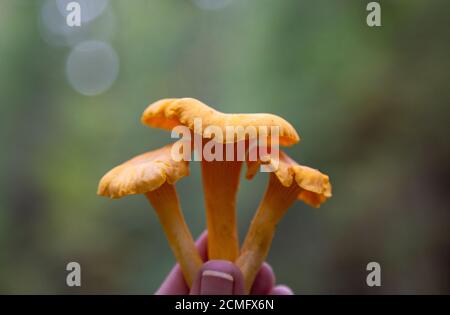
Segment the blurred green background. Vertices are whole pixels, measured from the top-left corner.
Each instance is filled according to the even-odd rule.
[[[153,293],[175,262],[153,210],[141,195],[113,201],[96,196],[97,182],[106,171],[134,155],[170,142],[169,132],[148,129],[138,121],[147,104],[164,97],[195,97],[224,112],[271,112],[290,120],[302,137],[300,144],[286,150],[296,161],[318,168],[331,176],[334,197],[318,210],[296,202],[279,226],[268,260],[277,274],[277,281],[291,286],[296,293],[450,293],[449,183],[450,173],[450,148],[448,140],[450,122],[449,55],[450,3],[446,1],[381,1],[382,27],[367,27],[366,1],[234,0],[182,0],[82,1],[82,27],[69,28],[65,23],[64,1],[0,0],[0,293]],[[191,175],[177,184],[185,216],[195,237],[205,228],[199,162],[192,162]],[[267,174],[259,174],[251,183],[242,178],[239,196],[239,231],[241,241],[266,185]],[[82,268],[82,288],[68,288],[65,283],[67,262],[78,261]],[[382,287],[369,289],[366,284],[366,266],[371,260],[382,264]]]

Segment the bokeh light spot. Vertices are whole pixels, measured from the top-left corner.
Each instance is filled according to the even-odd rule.
[[[118,75],[119,71],[119,59],[116,52],[109,44],[99,41],[85,41],[74,47],[67,58],[66,69],[67,78],[72,87],[81,94],[90,96],[102,93],[111,87]]]

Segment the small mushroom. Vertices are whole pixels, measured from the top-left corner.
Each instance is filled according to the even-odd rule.
[[[267,164],[277,164],[277,170],[271,173],[270,172],[268,185],[262,200],[251,223],[240,253],[236,263],[243,273],[245,281],[246,290],[249,290],[257,273],[268,254],[277,224],[282,218],[296,199],[301,200],[311,206],[317,207],[331,197],[331,186],[328,176],[323,174],[317,170],[306,166],[299,165],[282,151],[279,151],[279,158],[277,161],[272,157],[268,158]],[[255,162],[247,162],[248,166],[246,177],[249,179],[253,178],[262,162],[257,161]]]
[[[195,137],[201,137],[202,143],[199,149],[204,152],[205,146],[211,147],[211,143],[218,149],[222,150],[224,156],[233,149],[234,157],[232,161],[226,159],[220,160],[215,159],[208,161],[202,158],[202,175],[205,203],[208,234],[208,254],[210,259],[222,259],[234,262],[239,254],[239,249],[236,214],[236,199],[239,183],[242,162],[245,158],[245,152],[239,157],[238,143],[243,142],[248,149],[249,141],[259,137],[259,127],[266,127],[268,132],[266,136],[270,136],[271,127],[278,127],[279,134],[278,143],[282,145],[291,145],[299,141],[299,137],[294,128],[286,121],[280,117],[270,114],[228,114],[220,112],[195,99],[189,98],[164,99],[149,105],[142,115],[141,121],[148,126],[171,130],[178,126],[183,125],[189,128]],[[231,137],[225,136],[230,129],[237,128],[245,129],[249,127],[254,127],[255,133],[244,133],[242,138],[237,134]],[[201,128],[196,127],[196,119],[201,119]],[[223,136],[217,139],[218,133]],[[216,135],[211,141],[212,134]]]
[[[171,248],[180,266],[189,288],[197,272],[203,263],[197,250],[192,236],[182,214],[174,184],[178,179],[189,175],[188,161],[174,161],[171,156],[172,143],[159,149],[142,154],[114,168],[104,175],[98,186],[98,194],[112,198],[120,198],[127,195],[136,194],[144,194],[156,211]]]

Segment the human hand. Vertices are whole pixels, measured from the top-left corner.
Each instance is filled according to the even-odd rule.
[[[185,282],[180,268],[177,263],[163,282],[160,287],[155,293],[157,295],[185,295],[189,294],[194,295],[244,295],[244,282],[242,273],[236,265],[230,262],[221,260],[211,260],[204,263],[192,285],[190,290]],[[275,285],[275,276],[273,271],[269,264],[264,263],[258,273],[252,286],[250,294],[255,295],[292,295],[293,293],[291,289],[284,285]],[[207,234],[205,230],[195,243],[203,260],[207,261]]]

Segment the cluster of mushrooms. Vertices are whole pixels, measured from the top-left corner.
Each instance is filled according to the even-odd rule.
[[[331,196],[331,186],[328,176],[315,169],[300,165],[279,149],[278,160],[274,161],[271,155],[254,160],[244,159],[201,161],[201,166],[208,236],[208,258],[232,261],[239,267],[244,276],[246,289],[248,293],[257,273],[268,254],[277,224],[295,200],[300,200],[313,207],[318,207]],[[173,159],[171,149],[177,142],[137,156],[110,170],[100,181],[97,194],[117,199],[130,194],[144,194],[157,213],[171,248],[181,268],[187,285],[191,287],[194,278],[203,263],[196,247],[191,233],[184,219],[175,187],[175,183],[180,179],[189,175],[189,161]],[[279,128],[279,146],[288,146],[298,143],[300,139],[295,129],[285,120],[278,116],[270,114],[227,114],[219,112],[199,101],[191,98],[163,99],[148,106],[141,118],[142,123],[150,127],[171,130],[180,125],[188,127],[193,137],[202,137],[201,149],[214,139],[206,138],[203,130],[211,125],[219,126],[224,130],[230,126],[263,126]],[[267,188],[251,223],[244,242],[240,248],[238,238],[236,212],[236,200],[243,160],[247,163],[246,179],[252,179],[262,165],[276,164],[276,169],[270,173]],[[248,144],[250,139],[228,139],[222,143],[224,151],[230,150],[230,146],[236,146],[238,141],[245,141],[245,148],[247,156],[250,149]],[[202,131],[194,130],[194,119],[202,119]],[[196,149],[192,143],[192,151]]]

